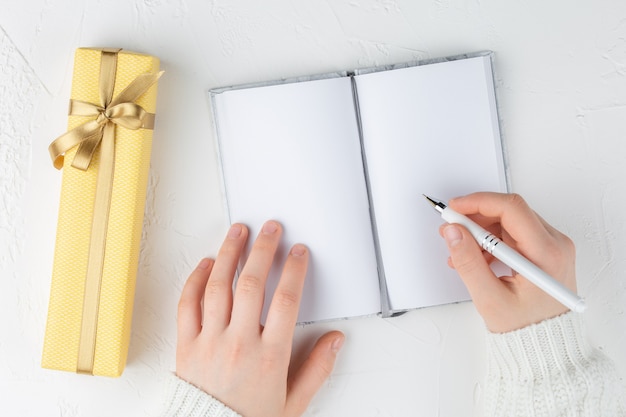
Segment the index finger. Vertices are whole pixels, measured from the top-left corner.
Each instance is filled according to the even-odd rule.
[[[550,231],[546,227],[541,218],[531,209],[523,198],[517,194],[506,194],[487,192],[478,192],[466,196],[453,199],[449,201],[450,207],[459,212],[466,215],[477,214],[485,217],[494,218],[499,218],[502,226],[513,239],[518,242],[525,241],[539,241],[551,237]]]
[[[287,259],[278,285],[274,293],[263,332],[263,338],[273,344],[285,346],[291,350],[291,344],[298,315],[308,263],[309,253],[306,247],[301,244],[296,244],[292,248]]]

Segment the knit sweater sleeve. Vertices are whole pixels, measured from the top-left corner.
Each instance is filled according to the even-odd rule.
[[[160,417],[243,417],[207,393],[172,374],[168,376],[167,389],[167,393],[164,398],[165,402],[164,411]]]
[[[626,406],[624,402],[624,389],[613,363],[603,354],[590,346],[585,337],[582,320],[578,313],[569,312],[558,317],[508,333],[487,335],[488,366],[485,393],[485,416],[519,416],[529,417],[558,416],[626,416]]]

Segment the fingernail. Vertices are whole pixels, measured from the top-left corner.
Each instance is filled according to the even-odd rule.
[[[460,230],[457,226],[453,225],[449,225],[444,228],[443,233],[446,242],[449,247],[453,247],[460,243],[463,238],[463,236]]]
[[[269,221],[265,223],[262,230],[264,234],[271,234],[275,233],[278,229],[278,226],[276,222],[272,221]]]
[[[331,349],[333,353],[338,353],[339,351],[342,347],[344,343],[345,339],[345,337],[343,336],[339,336],[341,337],[338,337],[334,340],[333,341],[331,345]]]
[[[206,270],[210,265],[211,261],[210,259],[205,258],[203,259],[202,259],[198,265],[198,269]]]
[[[291,250],[291,254],[294,256],[303,256],[306,252],[306,248],[305,246],[300,244],[297,244],[293,246]]]
[[[241,236],[242,230],[242,226],[239,224],[233,224],[229,230],[228,235],[229,238],[237,238]]]

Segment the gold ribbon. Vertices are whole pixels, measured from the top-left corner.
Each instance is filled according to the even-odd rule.
[[[83,170],[87,170],[94,156],[96,149],[100,148],[100,163],[98,171],[88,259],[77,365],[77,372],[92,374],[94,364],[99,302],[106,243],[106,239],[115,165],[115,126],[119,125],[128,129],[152,129],[154,125],[154,114],[147,112],[134,102],[151,88],[164,72],[142,74],[137,77],[116,97],[112,98],[115,84],[117,64],[117,55],[120,49],[103,49],[102,53],[99,78],[100,104],[95,104],[77,100],[70,100],[69,115],[94,117],[92,119],[60,136],[50,144],[49,151],[55,167],[61,169],[64,163],[64,153],[74,147],[79,145],[72,163],[72,167]]]

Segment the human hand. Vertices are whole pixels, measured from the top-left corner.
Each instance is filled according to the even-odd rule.
[[[467,287],[477,309],[491,332],[502,333],[518,329],[560,315],[569,309],[517,273],[512,276],[496,277],[488,265],[494,258],[482,250],[468,231],[459,224],[441,225],[440,233],[445,239],[450,252],[449,265],[456,269]],[[575,271],[575,248],[572,241],[547,223],[529,207],[522,197],[516,194],[476,193],[449,201],[449,206],[456,211],[467,216],[500,238],[508,245],[515,249],[550,275],[575,292],[576,288]]]
[[[302,414],[315,394],[332,371],[336,356],[344,341],[344,335],[338,331],[326,333],[317,342],[307,360],[290,376],[289,369],[293,338],[309,256],[307,248],[299,243],[291,248],[269,310],[265,327],[260,325],[266,281],[282,234],[281,225],[274,221],[268,221],[263,227],[241,272],[233,295],[232,284],[237,265],[248,236],[247,227],[236,223],[231,227],[215,261],[204,258],[189,277],[182,292],[178,309],[178,340],[176,358],[176,372],[179,377],[203,390],[246,417],[264,417],[297,416]]]

